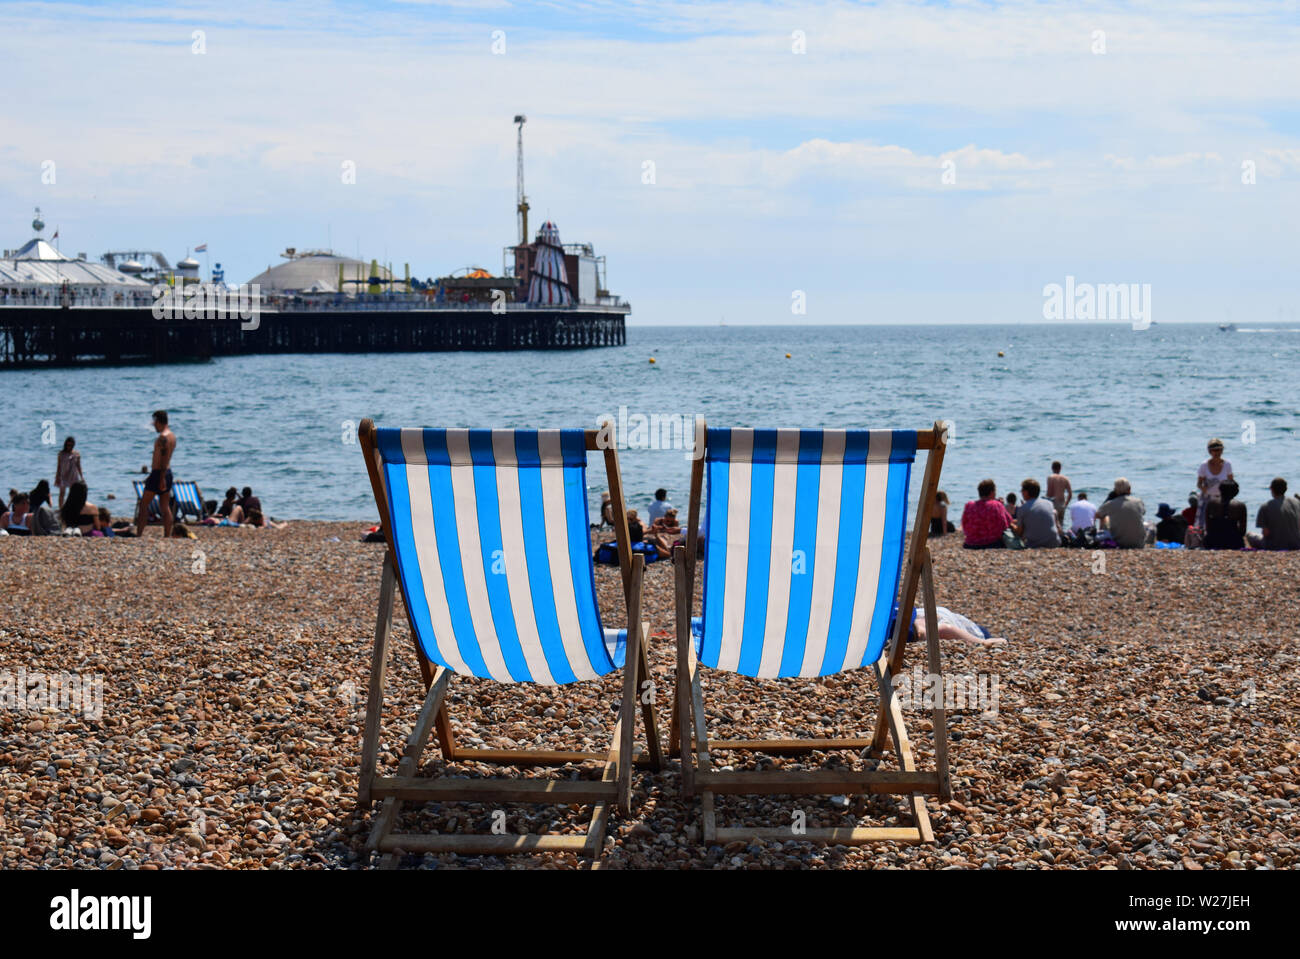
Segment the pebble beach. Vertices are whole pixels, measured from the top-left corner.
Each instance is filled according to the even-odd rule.
[[[953,801],[929,804],[935,845],[822,846],[798,840],[701,845],[698,800],[683,800],[676,760],[634,773],[634,816],[612,815],[600,865],[617,869],[1279,869],[1300,866],[1300,743],[1298,642],[1300,554],[1165,551],[963,551],[956,536],[932,543],[938,601],[1009,638],[1002,648],[945,645],[944,671],[992,681],[994,707],[949,714]],[[94,720],[69,709],[0,708],[0,867],[106,869],[361,869],[379,864],[363,849],[373,816],[356,805],[356,786],[383,545],[361,543],[362,523],[295,522],[281,530],[198,528],[197,539],[83,540],[56,537],[0,540],[0,671],[102,676],[102,716]],[[459,740],[472,746],[607,750],[622,686],[618,673],[597,682],[554,688],[454,679],[448,703]],[[872,729],[877,694],[869,672],[859,670],[819,680],[757,681],[708,672],[704,696],[710,736],[727,738],[862,736]],[[801,810],[809,827],[909,823],[897,797],[718,797],[720,825],[786,825]],[[424,693],[398,600],[379,771],[391,775]],[[673,570],[665,561],[646,569],[645,614],[665,741],[674,685]],[[484,806],[406,806],[398,831],[487,832],[492,811]],[[514,857],[407,856],[402,867],[447,869],[584,868],[588,862],[572,854]],[[582,813],[569,807],[515,806],[506,808],[510,832],[583,833]],[[605,624],[623,624],[622,593],[616,569],[600,567],[596,577]],[[932,768],[932,740],[924,711],[905,711],[920,769]],[[794,760],[715,752],[715,764],[755,768]],[[800,765],[876,763],[870,756],[816,753]],[[596,766],[506,774],[599,777]],[[442,759],[431,745],[422,773],[439,773]],[[457,772],[495,774],[500,767],[457,766]],[[923,651],[913,646],[907,665],[923,664]]]

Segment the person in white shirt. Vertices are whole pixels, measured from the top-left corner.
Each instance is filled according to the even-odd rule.
[[[650,505],[648,512],[651,525],[663,516],[668,510],[673,508],[667,499],[667,490],[660,488],[655,491],[654,498]]]
[[[1081,530],[1093,527],[1097,509],[1096,505],[1087,500],[1086,492],[1078,491],[1076,502],[1069,506],[1070,517],[1073,530]]]
[[[1230,462],[1223,458],[1224,444],[1222,440],[1216,437],[1211,439],[1207,445],[1208,459],[1199,466],[1197,474],[1197,486],[1201,493],[1198,508],[1197,526],[1205,528],[1206,508],[1210,500],[1220,500],[1219,487],[1222,483],[1235,480]]]

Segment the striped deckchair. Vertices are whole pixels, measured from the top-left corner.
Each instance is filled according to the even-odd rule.
[[[939,676],[938,629],[926,536],[947,439],[941,422],[928,431],[707,429],[697,421],[697,442],[706,452],[693,466],[687,544],[675,550],[677,589],[677,689],[670,740],[681,756],[686,794],[700,790],[705,843],[722,843],[754,837],[858,844],[880,839],[910,842],[934,842],[923,794],[951,798],[943,697],[936,695],[933,712],[936,772],[917,772],[892,679],[900,673],[910,616],[896,616],[896,609],[912,610],[920,580],[927,625],[929,672]],[[812,678],[863,667],[873,669],[880,695],[876,726],[872,738],[708,741],[700,679],[700,666],[757,678]],[[822,795],[876,793],[907,794],[913,821],[912,827],[812,829],[794,836],[790,828],[718,828],[714,807],[715,793]],[[881,751],[891,737],[898,771],[801,770],[715,771],[709,750],[736,750],[785,755],[834,750]],[[904,557],[908,485],[917,450],[930,450],[909,555]],[[691,617],[703,475],[707,468],[709,496],[700,619]]]
[[[160,500],[158,496],[154,496],[149,505],[149,520],[161,523],[162,519]],[[170,492],[170,503],[174,519],[181,519],[180,506],[177,495],[177,489],[180,484],[174,484]],[[144,491],[144,481],[133,481],[133,486],[136,497],[136,506],[132,514],[133,517],[138,515],[139,503]]]
[[[177,517],[192,515],[195,520],[203,520],[205,513],[204,505],[201,493],[195,482],[191,481],[175,482],[173,489],[173,501]]]
[[[557,850],[600,855],[611,801],[629,816],[636,704],[641,702],[650,765],[659,768],[661,753],[651,696],[637,695],[650,682],[645,651],[646,625],[640,621],[643,557],[631,553],[615,444],[596,431],[552,430],[377,429],[369,418],[360,424],[359,436],[388,545],[383,567],[360,775],[360,807],[383,800],[366,848],[384,855],[384,866],[395,865],[394,851],[499,854]],[[622,702],[609,753],[465,748],[455,742],[445,700],[452,673],[498,681],[560,685],[597,678],[623,668]],[[391,833],[401,803],[410,800],[593,804],[587,836],[527,835],[424,835]],[[395,586],[403,597],[427,695],[394,778],[375,775],[387,650]],[[604,629],[597,604],[589,533],[586,476],[587,452],[602,447],[618,524],[616,528],[628,628]],[[423,749],[435,730],[445,763],[457,761],[552,766],[596,760],[604,763],[601,781],[522,779],[417,778]]]

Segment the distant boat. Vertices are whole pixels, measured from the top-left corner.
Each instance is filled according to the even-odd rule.
[[[1233,332],[1237,330],[1235,323],[1231,323],[1220,324],[1218,328],[1222,332]]]

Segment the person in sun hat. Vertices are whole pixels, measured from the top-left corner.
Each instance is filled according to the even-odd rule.
[[[1160,503],[1156,514],[1159,520],[1156,527],[1156,539],[1161,542],[1169,542],[1183,544],[1186,538],[1187,524],[1183,517],[1167,503]]]
[[[1206,509],[1210,501],[1216,501],[1221,497],[1219,492],[1222,482],[1235,481],[1230,461],[1223,458],[1224,444],[1222,440],[1216,437],[1211,439],[1207,445],[1208,459],[1199,466],[1197,474],[1197,487],[1201,494],[1199,499],[1198,526],[1205,527]]]

